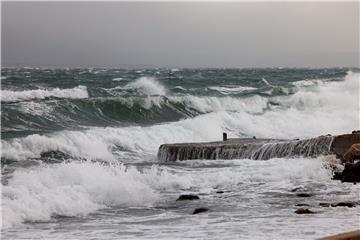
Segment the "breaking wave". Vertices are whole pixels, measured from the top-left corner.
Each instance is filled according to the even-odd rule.
[[[148,77],[142,77],[128,84],[123,87],[119,87],[117,88],[124,89],[134,89],[138,91],[139,93],[150,96],[153,95],[166,95],[167,91],[167,89],[154,78]]]
[[[177,121],[148,126],[108,127],[93,127],[84,131],[61,131],[43,135],[36,134],[21,138],[16,138],[2,141],[2,157],[7,159],[24,160],[28,158],[39,158],[43,152],[54,151],[61,151],[77,158],[97,159],[108,160],[121,159],[127,154],[132,153],[139,159],[143,159],[146,154],[154,157],[160,144],[175,142],[183,142],[212,141],[221,139],[221,134],[224,130],[229,133],[229,137],[246,137],[251,136],[275,138],[294,138],[313,137],[318,135],[347,133],[359,128],[359,95],[359,73],[349,73],[344,81],[334,82],[301,91],[289,96],[283,96],[267,99],[259,96],[255,96],[247,99],[223,98],[209,97],[205,98],[192,96],[174,97],[165,100],[161,97],[153,98],[160,101],[169,102],[176,106],[175,102],[181,102],[181,108],[188,108],[190,114],[192,108],[203,114],[191,118],[181,119]]]
[[[2,215],[6,216],[3,220],[3,228],[9,228],[26,222],[49,221],[52,217],[63,216],[83,216],[101,209],[118,206],[154,206],[160,200],[174,201],[180,191],[193,191],[207,193],[221,189],[232,188],[240,183],[254,189],[260,186],[258,183],[266,182],[269,190],[273,188],[282,189],[286,192],[295,186],[297,181],[313,181],[317,183],[328,182],[331,176],[331,172],[325,168],[322,161],[303,159],[290,160],[282,159],[274,159],[270,161],[263,161],[254,166],[254,161],[248,160],[226,162],[229,166],[221,168],[208,168],[201,172],[193,171],[184,171],[164,166],[153,166],[140,169],[133,166],[127,167],[121,164],[105,164],[93,162],[72,162],[17,170],[7,184],[2,186]],[[170,199],[165,199],[159,192],[165,192],[172,194]],[[233,168],[238,164],[241,168]]]

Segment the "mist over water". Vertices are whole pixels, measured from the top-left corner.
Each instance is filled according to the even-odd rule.
[[[305,200],[294,197],[289,190],[299,186],[315,194],[308,202],[315,206],[318,201],[357,200],[358,186],[331,181],[331,171],[324,158],[274,159],[259,161],[243,159],[228,161],[192,161],[169,164],[160,162],[156,157],[158,148],[162,143],[213,141],[220,140],[224,130],[231,137],[300,138],[347,133],[359,128],[359,91],[360,75],[358,69],[141,69],[135,70],[113,69],[63,69],[3,68],[1,100],[2,106],[2,223],[4,238],[61,238],[59,234],[47,230],[52,227],[66,233],[67,238],[86,239],[90,236],[85,233],[78,236],[79,230],[91,226],[91,235],[108,239],[129,238],[174,238],[187,237],[230,238],[237,235],[247,239],[286,238],[309,239],[356,228],[357,209],[328,210],[320,209],[318,214],[304,218],[294,215],[294,205]],[[200,194],[201,201],[185,205],[174,202],[183,193]],[[204,205],[210,207],[210,212],[196,218],[190,214],[193,208]],[[225,191],[224,195],[215,194],[219,190]],[[214,236],[205,235],[214,230]],[[251,226],[261,226],[255,231]],[[300,224],[304,230],[297,231]],[[78,229],[72,227],[76,221]]]

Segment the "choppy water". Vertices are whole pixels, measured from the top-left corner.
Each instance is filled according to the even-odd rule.
[[[3,68],[1,97],[2,165],[2,238],[7,239],[150,239],[199,238],[220,239],[311,239],[348,230],[359,228],[359,208],[322,208],[317,205],[321,202],[333,202],[347,200],[359,200],[359,186],[330,180],[332,172],[324,158],[271,159],[267,161],[256,161],[248,159],[167,163],[160,162],[156,157],[158,146],[164,143],[221,140],[223,130],[231,137],[303,138],[326,134],[347,133],[359,128],[359,71],[355,69],[143,69],[134,70],[114,69],[63,69]],[[295,215],[297,203],[308,203],[317,215]],[[188,203],[175,201],[178,196],[185,193],[199,194],[201,200]],[[298,197],[291,190],[298,187],[311,195],[310,199]],[[192,215],[193,208],[206,206],[211,210],[205,214]]]

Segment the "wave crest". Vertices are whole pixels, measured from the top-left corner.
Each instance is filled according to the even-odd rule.
[[[36,90],[15,91],[7,90],[1,90],[1,102],[13,102],[33,100],[37,99],[54,98],[69,98],[71,99],[88,98],[89,96],[86,86],[79,85],[77,87],[69,89],[63,89],[55,88],[47,90],[38,89]]]
[[[145,95],[166,95],[167,91],[165,87],[161,84],[154,78],[150,77],[141,77],[135,81],[128,84],[124,86],[124,89],[135,89],[139,91],[141,93]]]

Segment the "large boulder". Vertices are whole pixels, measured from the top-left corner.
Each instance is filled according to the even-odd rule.
[[[360,161],[359,161],[355,163],[346,163],[344,168],[343,172],[335,172],[334,177],[334,179],[339,180],[340,180],[343,182],[354,182],[352,183],[360,182]]]
[[[184,195],[180,195],[178,199],[176,201],[192,200],[196,200],[200,199],[199,196],[190,194],[186,194]]]
[[[360,145],[358,142],[357,144],[353,144],[345,153],[343,156],[343,161],[346,162],[353,162],[355,160],[360,159]]]
[[[360,182],[360,161],[352,164],[350,163],[345,164],[345,167],[343,172],[342,173],[342,181],[345,182]]]

